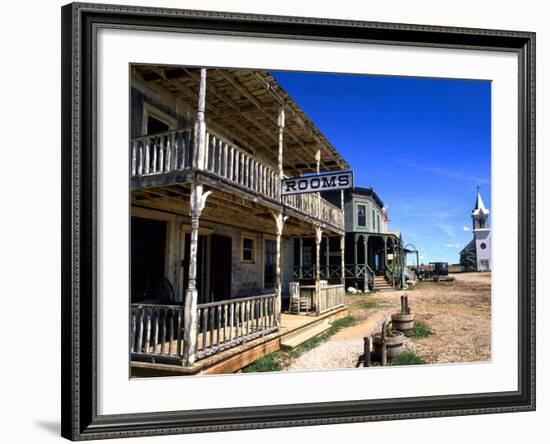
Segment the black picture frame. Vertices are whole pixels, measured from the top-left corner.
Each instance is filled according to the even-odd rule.
[[[295,17],[274,16],[93,4],[73,3],[62,7],[62,345],[62,437],[77,440],[324,424],[524,411],[535,410],[535,33],[529,32],[477,29]],[[96,219],[95,74],[95,31],[99,26],[132,29],[164,30],[329,41],[369,43],[515,52],[519,62],[519,128],[518,151],[519,166],[518,351],[518,391],[371,400],[181,411],[101,416],[97,414],[96,366]]]

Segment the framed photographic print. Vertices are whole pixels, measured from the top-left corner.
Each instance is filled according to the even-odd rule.
[[[528,32],[474,29],[75,3],[62,7],[62,156],[63,162],[62,435],[73,440],[522,411],[535,409],[535,35]]]

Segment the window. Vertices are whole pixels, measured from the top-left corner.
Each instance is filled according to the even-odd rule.
[[[483,250],[487,248],[487,247],[486,243],[482,242],[480,245],[480,248]]]
[[[376,229],[376,215],[375,210],[372,210],[372,229],[375,233]]]
[[[275,288],[275,277],[276,271],[275,267],[276,257],[276,241],[271,239],[266,239],[264,245],[264,288]]]
[[[255,263],[255,242],[254,238],[250,237],[246,237],[242,236],[241,261],[247,263]]]
[[[366,227],[366,206],[364,205],[358,205],[357,208],[357,225],[360,227]]]
[[[147,102],[144,101],[143,109],[142,134],[147,135],[163,132],[176,128],[177,123],[175,118],[161,111]]]

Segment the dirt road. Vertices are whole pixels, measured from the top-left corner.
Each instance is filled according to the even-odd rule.
[[[422,282],[406,290],[409,297],[409,302],[418,320],[425,324],[433,334],[426,337],[405,340],[405,348],[413,351],[428,363],[476,362],[490,360],[491,352],[491,310],[490,273],[466,273],[455,275],[455,282]],[[305,353],[291,363],[287,370],[342,368],[355,367],[362,352],[363,338],[386,317],[399,309],[400,297],[405,291],[398,290],[355,295],[347,294],[346,300],[350,314],[358,320],[357,324],[342,330],[318,347]]]

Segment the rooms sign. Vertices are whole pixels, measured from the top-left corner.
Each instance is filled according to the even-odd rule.
[[[282,194],[284,195],[317,192],[346,189],[353,187],[353,171],[345,171],[347,172],[328,173],[285,179],[282,180]]]

